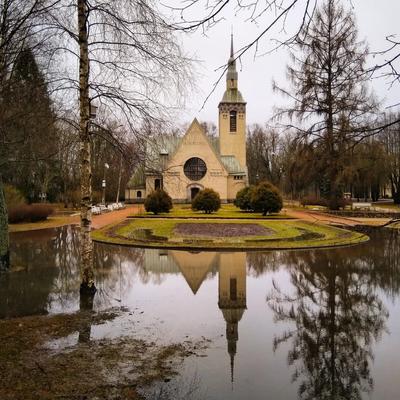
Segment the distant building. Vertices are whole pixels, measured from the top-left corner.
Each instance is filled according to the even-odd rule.
[[[247,185],[248,181],[246,158],[246,104],[238,88],[238,77],[233,49],[233,38],[231,38],[231,48],[226,77],[226,90],[218,107],[219,111],[219,138],[211,138],[207,136],[198,121],[194,120],[183,137],[163,136],[156,145],[147,149],[145,165],[137,170],[127,186],[125,197],[128,202],[140,202],[153,190],[161,187],[168,192],[174,202],[190,202],[200,189],[211,188],[218,192],[223,202],[233,201],[238,191]]]

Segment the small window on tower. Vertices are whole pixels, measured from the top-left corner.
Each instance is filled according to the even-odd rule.
[[[230,111],[230,132],[236,132],[237,128],[237,112],[235,111]]]

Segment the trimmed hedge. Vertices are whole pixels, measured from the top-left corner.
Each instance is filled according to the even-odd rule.
[[[261,212],[264,216],[268,213],[279,213],[283,206],[283,200],[281,195],[279,191],[275,186],[268,182],[262,182],[253,189],[252,188],[250,198],[252,209],[256,212]]]
[[[254,189],[254,186],[248,186],[244,188],[237,192],[236,197],[234,201],[234,205],[242,210],[246,211],[250,211],[252,210],[251,197],[252,190]]]
[[[54,208],[52,206],[45,204],[33,204],[29,205],[25,204],[21,204],[16,206],[9,208],[8,213],[8,222],[11,223],[33,222],[44,221],[54,212]]]
[[[171,210],[173,206],[172,204],[172,200],[168,193],[161,189],[156,189],[149,194],[146,198],[144,202],[144,207],[147,212],[152,212],[157,215],[159,213],[167,213]]]
[[[207,214],[214,212],[219,210],[221,206],[221,202],[219,194],[212,189],[206,188],[203,190],[199,191],[192,201],[192,209],[195,211],[203,211]]]

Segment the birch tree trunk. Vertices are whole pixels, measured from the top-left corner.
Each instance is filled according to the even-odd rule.
[[[87,27],[88,9],[86,0],[78,0],[78,21],[80,57],[79,60],[79,96],[80,118],[79,124],[80,138],[80,179],[81,201],[80,241],[81,285],[81,294],[94,294],[96,290],[94,282],[93,261],[93,244],[90,236],[92,219],[91,210],[91,199],[92,195],[91,182],[91,158],[90,139],[89,124],[90,112],[89,89],[89,68],[88,45],[88,34]]]
[[[8,270],[10,262],[9,257],[9,246],[8,225],[8,221],[7,208],[6,206],[2,180],[1,175],[0,176],[0,270]]]

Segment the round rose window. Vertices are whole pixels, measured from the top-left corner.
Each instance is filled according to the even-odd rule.
[[[207,171],[207,168],[205,163],[202,159],[195,157],[193,157],[186,161],[184,165],[184,172],[187,177],[192,180],[196,181],[202,179],[205,175]]]

